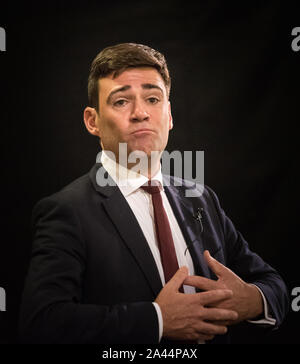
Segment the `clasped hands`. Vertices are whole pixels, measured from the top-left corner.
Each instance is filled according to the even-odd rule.
[[[253,285],[249,284],[244,281],[233,272],[213,258],[206,249],[204,253],[205,259],[210,269],[214,272],[218,279],[217,281],[199,276],[189,276],[187,267],[181,267],[164,287],[160,292],[155,301],[160,307],[163,319],[163,336],[173,340],[211,340],[216,335],[226,334],[227,330],[227,326],[246,320],[255,318],[263,312],[263,301],[259,290]],[[193,286],[202,290],[203,292],[191,294],[185,294],[178,291],[183,284]]]

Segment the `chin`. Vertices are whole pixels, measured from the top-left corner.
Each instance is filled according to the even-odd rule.
[[[133,155],[141,156],[146,155],[149,157],[151,156],[151,153],[160,154],[161,152],[159,148],[156,148],[152,146],[146,147],[148,146],[143,145],[143,146],[138,147],[132,150],[127,154],[133,153]]]

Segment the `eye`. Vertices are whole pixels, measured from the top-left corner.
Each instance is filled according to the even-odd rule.
[[[151,104],[155,104],[159,102],[160,100],[156,97],[151,97],[146,100]]]
[[[127,102],[128,101],[124,99],[120,99],[113,103],[114,106],[119,107],[125,106],[125,105]]]

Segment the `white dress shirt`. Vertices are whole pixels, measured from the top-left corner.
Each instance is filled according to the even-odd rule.
[[[148,181],[147,177],[126,168],[117,163],[113,160],[102,150],[101,159],[101,163],[119,188],[133,212],[137,220],[148,243],[158,269],[163,287],[165,284],[165,280],[158,244],[155,227],[154,213],[151,195],[139,188]],[[159,182],[161,192],[160,192],[165,210],[168,217],[173,239],[179,267],[187,266],[190,275],[194,275],[194,266],[189,251],[185,253],[186,247],[186,243],[163,188],[163,183],[161,170],[161,166],[158,171],[151,179]],[[161,311],[159,305],[153,301],[158,317],[159,327],[159,341],[161,340],[163,329],[163,321]],[[265,319],[257,321],[250,322],[261,323],[275,324],[275,320],[268,316],[267,305],[265,298],[260,289],[263,298],[265,307]],[[183,286],[185,293],[195,293],[195,288],[190,286]]]

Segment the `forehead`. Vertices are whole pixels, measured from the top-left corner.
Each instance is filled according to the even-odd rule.
[[[102,94],[105,93],[109,93],[115,89],[119,87],[128,85],[132,87],[132,88],[137,87],[141,87],[141,85],[147,83],[156,85],[166,91],[165,85],[163,80],[161,76],[157,70],[151,67],[140,67],[136,68],[129,68],[124,71],[116,77],[114,79],[113,74],[111,74],[98,80],[99,90]]]

